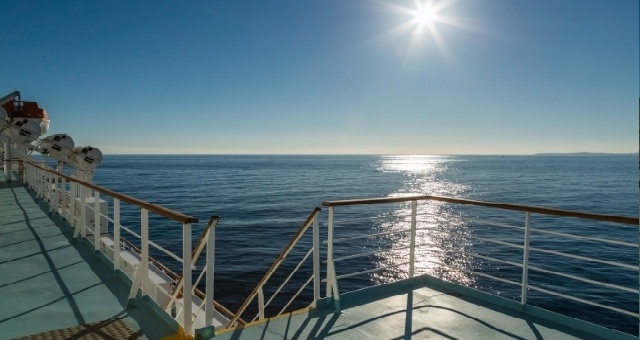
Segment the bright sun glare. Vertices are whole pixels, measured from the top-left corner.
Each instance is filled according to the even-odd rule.
[[[417,30],[421,31],[425,25],[431,27],[433,23],[437,21],[437,17],[438,13],[437,9],[432,6],[431,2],[426,3],[416,3],[417,7],[413,13],[414,18],[413,21],[417,26]]]
[[[402,1],[394,0],[382,0],[382,4],[386,7],[388,11],[395,14],[398,24],[383,34],[383,37],[391,37],[396,45],[396,53],[407,57],[417,55],[425,48],[438,50],[446,59],[454,58],[449,52],[444,35],[452,27],[470,30],[464,19],[456,15],[456,5],[459,0],[406,0]]]

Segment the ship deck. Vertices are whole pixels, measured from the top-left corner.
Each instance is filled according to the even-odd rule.
[[[637,337],[540,309],[530,307],[527,312],[521,311],[517,302],[494,296],[427,277],[420,277],[413,279],[386,285],[377,286],[341,295],[341,313],[335,313],[332,301],[324,301],[324,305],[308,312],[291,313],[216,335],[214,339],[409,339],[616,339],[637,339]]]
[[[0,299],[3,303],[0,309],[0,332],[3,338],[13,338],[73,327],[77,335],[91,333],[107,338],[136,338],[159,339],[175,336],[175,325],[160,315],[152,303],[142,299],[135,308],[126,308],[130,284],[114,272],[102,255],[98,254],[84,241],[73,242],[70,226],[56,214],[48,214],[48,205],[38,199],[20,183],[7,181],[0,173]],[[202,338],[229,339],[398,339],[419,338],[464,339],[638,339],[632,336],[530,306],[524,311],[518,302],[490,295],[425,276],[369,288],[340,295],[341,313],[335,313],[331,298],[318,300],[318,308],[285,315],[250,324],[242,328],[225,331],[197,330]],[[113,335],[109,327],[116,324],[127,329],[128,335]]]
[[[0,300],[2,304],[0,311],[0,333],[3,338],[17,338],[47,332],[47,339],[66,338],[72,335],[96,335],[100,338],[133,338],[161,339],[175,334],[173,327],[157,313],[150,303],[140,299],[135,307],[126,308],[130,285],[83,241],[72,242],[72,228],[56,214],[48,215],[48,205],[34,198],[33,194],[17,181],[7,182],[4,174],[0,174]]]

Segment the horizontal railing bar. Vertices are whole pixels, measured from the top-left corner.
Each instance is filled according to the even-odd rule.
[[[542,288],[530,285],[528,285],[528,288],[534,290],[542,292],[551,295],[562,297],[571,300],[589,305],[603,308],[618,312],[619,313],[628,315],[637,318],[640,316],[638,313],[631,312],[623,309],[602,304],[595,302],[560,293],[552,291]]]
[[[426,262],[428,262],[438,264],[448,268],[454,269],[459,271],[477,275],[488,278],[513,285],[521,286],[521,282],[517,282],[506,279],[500,278],[489,274],[485,274],[481,272],[474,271],[466,269],[452,265],[450,265],[437,261],[430,260]]]
[[[435,231],[440,232],[444,231],[443,228],[436,225],[436,226],[417,227],[416,230],[417,231]],[[448,232],[451,230],[445,230]],[[420,222],[419,220],[418,222]]]
[[[383,219],[391,219],[403,216],[401,215],[391,215],[387,216],[376,216],[368,217],[348,218],[342,218],[340,219],[341,223],[349,223],[367,221]]]
[[[479,272],[470,271],[462,269],[455,267],[453,267],[453,268],[470,273],[471,273],[484,277],[488,278],[505,283],[513,285],[520,286],[521,284],[522,283],[510,280],[497,277],[492,275]]]
[[[334,243],[340,243],[342,242],[368,238],[387,235],[391,234],[395,234],[406,233],[410,231],[409,229],[404,229],[402,230],[397,230],[385,232],[377,233],[347,237],[336,239],[334,239]],[[416,231],[427,231],[429,230],[442,231],[439,227],[426,227],[416,228]],[[326,244],[329,242],[325,239],[322,244]],[[409,221],[399,221],[405,223],[403,222],[409,223]],[[422,222],[421,220],[417,222]],[[456,233],[455,231],[451,233]],[[464,234],[459,234],[462,235]]]
[[[306,261],[313,251],[312,247],[306,254],[304,257],[290,273],[283,283],[280,286],[274,293],[268,301],[264,304],[264,308],[265,308],[270,305],[272,301],[280,292],[293,276],[299,269],[304,262]]]
[[[478,254],[469,253],[465,252],[462,252],[462,253],[470,255],[475,258],[478,258],[493,262],[496,262],[504,264],[508,264],[516,267],[520,267],[520,269],[523,265],[524,264],[505,260],[503,260],[491,257]]]
[[[577,239],[588,240],[600,243],[606,243],[610,244],[626,246],[631,247],[638,247],[638,243],[631,243],[622,241],[618,241],[605,238],[585,236],[581,236],[577,235],[560,232],[553,231],[537,228],[532,228],[529,230],[541,233],[548,234],[570,238]]]
[[[356,276],[361,274],[372,273],[396,267],[409,264],[409,262],[403,262],[405,263],[401,263],[389,266],[378,268],[363,271],[346,274],[340,275],[341,276],[336,276],[336,280],[337,280],[354,276]],[[322,281],[325,282],[325,280]]]
[[[573,275],[560,272],[553,271],[530,265],[528,269],[546,273],[553,274],[567,278],[569,278],[584,282],[607,287],[611,288],[615,288],[621,290],[632,293],[638,293],[638,289],[633,289],[626,287],[613,284],[606,283],[585,278]],[[471,253],[462,251],[450,250],[450,252],[454,253],[470,255],[472,257],[500,263],[507,264],[518,267],[522,268],[522,263],[513,262],[499,259],[478,254]],[[439,251],[441,249],[429,249],[428,252]]]
[[[160,250],[169,256],[182,263],[183,259],[170,251],[150,240],[149,239],[148,243],[159,250]],[[137,238],[141,239],[141,235],[138,234],[132,230],[125,226],[120,225],[120,229],[128,232]],[[195,266],[192,266],[193,269],[195,269]]]
[[[398,215],[378,216],[369,217],[349,218],[340,218],[340,224],[346,224],[356,222],[376,220],[381,220],[394,219],[398,222],[404,222],[409,223],[411,218],[411,214],[402,214]],[[435,214],[427,212],[417,213],[416,216],[428,216],[432,218],[437,221],[446,221],[447,219]],[[405,220],[400,218],[407,218]]]
[[[281,315],[291,304],[300,294],[309,284],[313,279],[313,275],[312,274],[309,278],[298,290],[291,298],[288,302],[280,311],[278,315]]]
[[[530,251],[537,251],[545,253],[557,255],[567,257],[593,262],[599,263],[606,264],[635,271],[638,271],[638,267],[636,266],[626,264],[613,261],[609,261],[596,259],[578,255],[572,254],[551,250],[544,249],[540,248],[530,247]]]
[[[336,239],[334,239],[333,243],[338,243],[342,242],[355,240],[360,239],[387,235],[392,234],[396,234],[409,232],[411,230],[407,229],[405,230],[397,230],[385,232],[362,235],[360,235],[351,237],[347,237]],[[322,242],[326,245],[327,241],[328,240],[326,240]]]
[[[149,260],[151,264],[152,263],[159,269],[163,272],[168,275],[174,280],[180,279],[179,278],[179,276],[174,272],[159,261],[154,259],[153,257],[149,256]],[[123,242],[125,247],[128,247],[127,246],[132,250],[134,250],[134,253],[140,256],[141,256],[141,249],[136,246],[125,238],[121,237],[122,242]]]
[[[552,274],[576,280],[583,282],[610,288],[613,288],[636,294],[638,294],[638,289],[634,289],[614,284],[611,284],[593,280],[577,276],[560,272],[553,271],[534,266],[527,267],[531,270],[537,271],[545,273]]]
[[[342,206],[355,205],[393,203],[422,200],[433,200],[451,203],[472,205],[525,212],[559,216],[572,217],[588,219],[628,224],[637,226],[640,222],[637,217],[630,217],[590,213],[574,211],[555,209],[532,206],[482,201],[464,199],[429,195],[415,195],[417,196],[394,197],[383,198],[361,199],[348,200],[326,201],[322,204],[327,207],[334,206]]]
[[[523,245],[516,244],[498,240],[475,236],[467,235],[470,239],[481,240],[486,242],[498,244],[514,248],[523,249],[525,249]]]
[[[406,247],[397,248],[384,250],[378,250],[370,252],[364,253],[360,253],[337,258],[334,258],[333,261],[336,262],[342,261],[344,260],[356,258],[368,256],[391,251],[396,251],[405,250],[410,248],[410,246],[406,246]],[[326,264],[326,260],[322,262]]]
[[[510,265],[521,268],[523,266],[522,263],[519,263],[495,258],[478,254],[476,254],[464,251],[452,250],[448,250],[449,252],[459,254],[470,255],[471,257],[483,259],[488,261],[501,263]],[[443,249],[438,248],[436,249],[426,249],[426,251],[430,253],[435,252],[441,252]],[[431,245],[427,243],[419,244],[419,246]],[[438,263],[446,266],[450,266],[449,265],[442,263]],[[435,262],[434,260],[430,262]],[[476,272],[471,272],[474,273]]]
[[[501,227],[515,229],[521,230],[525,230],[525,227],[515,225],[511,225],[506,223],[498,222],[480,218],[466,217],[453,217],[453,218],[464,221],[477,222],[483,223],[488,225]]]
[[[539,267],[533,266],[529,266],[530,269],[560,276],[573,279],[584,282],[607,287],[614,288],[628,292],[637,294],[639,292],[637,290],[614,284],[604,283],[605,282],[596,281],[581,277],[565,273],[547,270]],[[522,263],[518,263],[481,255],[462,251],[450,250],[450,252],[469,255],[475,258],[479,258],[495,262],[512,265],[518,267],[522,268]],[[441,249],[429,249],[428,252],[438,251]],[[426,245],[423,244],[419,246]]]
[[[194,217],[186,215],[159,205],[156,205],[130,196],[113,191],[86,181],[79,180],[51,169],[44,168],[30,161],[24,161],[41,170],[52,173],[69,181],[77,183],[89,188],[100,192],[128,203],[139,207],[184,224],[198,223],[198,219]]]
[[[313,223],[315,217],[320,213],[321,209],[317,206],[313,212],[309,215],[305,221],[278,256],[247,298],[242,304],[236,313],[236,316],[228,322],[225,328],[231,327],[236,320],[243,314],[248,306],[258,294],[258,293],[289,254],[294,246],[295,246],[306,231]]]

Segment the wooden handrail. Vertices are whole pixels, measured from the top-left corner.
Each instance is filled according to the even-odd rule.
[[[242,315],[248,306],[261,288],[268,281],[271,276],[279,266],[282,263],[293,247],[312,223],[316,215],[320,213],[321,209],[317,206],[311,214],[310,214],[302,225],[291,239],[287,245],[279,255],[257,285],[238,310],[235,317],[227,324],[225,328],[230,328]]]
[[[119,193],[91,183],[76,179],[72,177],[50,169],[42,167],[30,161],[25,161],[30,165],[41,170],[52,173],[69,181],[77,183],[120,200],[147,210],[181,223],[186,224],[197,223],[198,219],[167,208],[162,206],[150,203],[124,194]]]
[[[567,217],[572,217],[611,222],[634,225],[639,225],[639,217],[633,217],[610,215],[564,210],[524,205],[482,201],[430,195],[415,195],[413,196],[392,197],[384,198],[360,199],[346,200],[326,201],[322,203],[326,207],[372,204],[394,203],[418,200],[433,200],[451,203],[481,206],[509,210]]]

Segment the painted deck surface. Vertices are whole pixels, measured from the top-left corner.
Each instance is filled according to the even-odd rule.
[[[305,313],[286,315],[243,329],[239,329],[217,335],[213,339],[379,339],[575,339],[637,339],[636,337],[623,333],[584,323],[588,327],[582,328],[580,322],[572,328],[550,320],[540,318],[471,297],[464,297],[439,288],[428,288],[424,284],[391,285],[387,288],[378,287],[343,295],[341,302],[342,310],[340,314],[334,314],[332,305]],[[605,333],[599,335],[590,332],[589,327]]]
[[[82,242],[71,242],[72,230],[57,214],[48,215],[44,202],[34,200],[33,194],[18,182],[6,182],[4,174],[0,173],[0,302],[0,338],[6,339],[110,319],[123,318],[127,324],[143,338],[158,339],[174,334],[173,330],[145,302],[138,302],[137,307],[125,309],[129,286],[99,258],[87,244]]]

